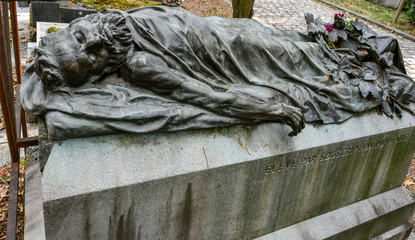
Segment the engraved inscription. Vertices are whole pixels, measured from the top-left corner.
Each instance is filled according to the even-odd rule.
[[[265,175],[276,173],[299,167],[301,167],[313,164],[319,161],[321,162],[333,160],[343,158],[353,154],[365,152],[383,148],[384,147],[389,145],[408,141],[409,135],[402,134],[395,137],[373,142],[369,142],[365,144],[352,146],[350,147],[338,149],[334,149],[331,151],[324,152],[320,154],[302,157],[298,159],[292,159],[284,161],[277,163],[273,163],[271,158],[271,163],[268,163],[265,168]]]

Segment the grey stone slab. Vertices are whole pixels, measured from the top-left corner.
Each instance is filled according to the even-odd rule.
[[[45,232],[44,221],[43,208],[41,182],[41,174],[39,166],[39,162],[35,162],[26,167],[25,180],[25,214],[26,216],[24,232],[25,239],[38,240],[45,240]]]
[[[36,26],[37,21],[44,22],[60,22],[60,20],[59,3],[55,1],[33,1],[31,4],[31,12],[32,16],[33,26]]]
[[[406,240],[415,240],[415,234],[413,233],[411,233]]]
[[[225,128],[161,134],[120,135],[56,141],[43,171],[42,191],[45,221],[45,231],[47,239],[149,239],[249,239],[261,236],[375,196],[379,194],[387,206],[396,199],[384,192],[397,193],[406,174],[415,149],[415,118],[405,113],[402,119],[393,119],[371,112],[354,118],[340,125],[309,126],[298,136],[293,138],[287,137],[290,128],[279,124],[264,124],[257,126]],[[403,211],[392,211],[403,218],[398,221],[394,218],[381,229],[369,224],[370,231],[373,238],[405,223],[413,212],[412,205]],[[386,209],[379,217],[380,222],[390,219]]]
[[[311,152],[313,148],[329,151],[332,143],[341,150],[345,148],[376,144],[380,141],[387,141],[400,136],[404,139],[402,147],[404,151],[408,151],[408,159],[414,151],[409,148],[414,144],[410,137],[415,121],[413,117],[405,113],[402,119],[392,119],[372,112],[359,117],[353,118],[340,125],[335,124],[318,126],[309,124],[298,137],[289,137],[290,127],[279,124],[264,124],[256,126],[246,126],[231,128],[220,128],[208,130],[167,133],[132,135],[121,135],[86,138],[61,141],[57,141],[51,153],[46,169],[55,169],[44,173],[43,180],[53,183],[55,178],[59,175],[59,182],[43,187],[44,195],[46,201],[94,191],[131,184],[159,177],[170,177],[191,172],[205,170],[209,168],[217,168],[259,159],[266,159],[268,164],[273,162],[272,157],[304,150]],[[135,175],[120,175],[122,169],[133,169],[137,171],[141,168],[147,170],[137,179]],[[387,152],[391,155],[396,143],[392,141],[390,145],[375,148],[369,151],[378,150],[375,154]],[[82,182],[98,180],[97,184],[82,186],[86,189],[72,187],[77,185],[76,181]],[[80,159],[86,159],[90,162],[96,164],[92,169],[81,169],[85,163]],[[107,175],[103,178],[101,171],[102,165],[113,167],[106,169]],[[70,184],[66,188],[68,192],[62,192],[62,184]],[[352,140],[358,141],[360,145],[347,145]],[[363,149],[354,154],[368,154]],[[376,134],[389,133],[379,139]],[[370,135],[374,136],[375,142],[371,141]],[[398,129],[402,129],[400,133],[393,132]],[[59,161],[53,159],[72,159]],[[85,180],[84,175],[91,175]],[[67,171],[74,168],[74,172]]]
[[[61,6],[60,11],[61,21],[64,23],[69,23],[75,19],[89,14],[96,13],[96,11],[94,10],[90,10],[82,8],[83,9],[77,8],[62,8]]]
[[[18,6],[21,7],[28,7],[29,1],[18,1]]]
[[[36,37],[36,41],[37,45],[38,46],[40,39],[48,34],[48,32],[47,32],[51,27],[55,27],[59,30],[65,28],[70,25],[68,23],[52,22],[37,22],[36,29],[36,33],[37,33]]]
[[[379,236],[372,239],[373,240],[400,240],[405,239],[410,236],[413,225],[411,222],[408,222],[397,227]]]
[[[174,134],[158,135],[122,135],[107,137],[77,139],[57,142],[53,148],[43,174],[43,182],[49,183],[43,186],[43,198],[45,202],[66,197],[130,185],[136,183],[165,178],[197,171],[205,170],[207,166],[206,160],[198,142],[192,137],[178,141],[179,137]],[[188,161],[184,161],[185,156]],[[91,184],[83,184],[87,182]]]
[[[7,142],[4,142],[0,144],[0,166],[4,166],[9,164],[11,163],[11,159],[9,150],[9,146],[8,146]]]
[[[391,218],[395,223],[402,224],[392,231],[382,236],[375,237],[376,240],[385,239],[394,239],[386,237],[391,237],[393,231],[403,231],[403,235],[398,239],[402,239],[408,235],[411,229],[401,225],[407,225],[408,220],[405,215],[404,211],[413,211],[415,206],[415,198],[405,187],[400,187],[384,193],[319,216],[299,223],[264,236],[257,238],[256,240],[293,239],[370,239],[374,236],[372,232],[376,230],[381,231],[390,227]],[[374,227],[367,228],[370,224]],[[387,215],[395,215],[392,217]]]
[[[8,142],[1,142],[0,145],[0,167],[11,164],[11,159]],[[22,148],[20,151],[20,156],[24,156],[24,151]],[[0,133],[0,137],[1,135],[3,133]],[[7,138],[6,139],[7,141]]]

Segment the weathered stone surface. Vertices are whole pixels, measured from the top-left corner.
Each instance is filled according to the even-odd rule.
[[[406,240],[415,240],[415,234],[413,233],[411,233]]]
[[[29,1],[19,1],[17,2],[19,7],[28,7],[29,3]]]
[[[35,1],[31,3],[31,9],[32,23],[35,27],[38,21],[43,22],[60,22],[60,16],[59,3],[54,1]]]
[[[68,23],[50,22],[37,22],[36,27],[36,45],[38,46],[41,39],[48,34],[48,30],[52,27],[54,27],[58,30],[68,27],[69,25]]]
[[[121,135],[67,140],[56,142],[43,172],[42,189],[47,239],[170,239],[248,239],[259,237],[366,199],[379,198],[389,199],[386,191],[396,192],[401,185],[415,148],[415,118],[405,113],[402,119],[390,119],[372,112],[350,120],[340,125],[307,126],[301,134],[294,138],[288,137],[289,127],[278,124],[266,124],[249,127],[240,127],[162,134]],[[404,211],[390,211],[392,215],[403,217],[399,222],[384,212],[377,212],[379,221],[387,221],[381,230],[369,224],[370,237],[376,237],[405,223],[413,212],[413,203],[408,203]]]
[[[403,187],[394,189],[367,199],[319,216],[299,223],[267,235],[257,238],[257,240],[292,239],[348,239],[397,240],[405,239],[411,231],[413,225],[409,221],[407,212],[414,212],[415,202],[415,197],[408,190]],[[382,232],[387,229],[396,224],[402,224],[397,227],[379,236],[373,238],[375,232]]]
[[[45,239],[44,217],[43,214],[41,180],[41,175],[39,165],[37,161],[30,164],[25,174],[25,217],[26,215],[25,224],[24,235],[26,239],[34,239],[38,240]]]
[[[88,9],[81,7],[77,6],[71,7],[61,7],[58,1],[35,1],[31,3],[32,17],[33,23],[32,21],[33,26],[37,26],[37,21],[44,22],[56,22],[69,23],[73,20],[80,17],[97,12],[98,11]]]
[[[96,11],[94,10],[90,10],[82,8],[62,8],[61,6],[60,10],[61,22],[65,23],[69,23],[73,20],[77,18],[82,17],[89,14],[96,13]]]
[[[379,236],[373,239],[374,240],[397,240],[409,238],[412,230],[413,226],[412,222],[408,222],[406,223],[401,225]]]

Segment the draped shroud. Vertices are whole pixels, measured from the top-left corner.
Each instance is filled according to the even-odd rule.
[[[308,35],[293,31],[283,31],[266,27],[251,19],[228,19],[216,17],[201,18],[183,9],[159,6],[139,8],[127,11],[111,10],[103,11],[124,15],[131,31],[135,49],[153,54],[161,58],[177,76],[181,76],[188,81],[197,81],[205,84],[215,91],[230,92],[243,96],[266,102],[279,102],[300,108],[304,114],[306,122],[333,123],[340,123],[359,113],[378,107],[381,103],[361,94],[358,87],[348,82],[332,80],[333,72],[328,66],[336,68],[339,64],[329,59],[321,45]],[[25,72],[21,89],[21,100],[24,108],[28,113],[45,117],[50,137],[58,139],[125,132],[134,133],[172,131],[232,126],[242,124],[256,124],[270,121],[250,120],[236,116],[223,116],[207,111],[201,106],[181,103],[124,81],[116,71],[103,79],[74,89],[65,88],[52,92],[45,89],[31,65]],[[411,101],[415,100],[414,81],[405,74],[402,58],[396,39],[374,36],[375,43],[381,44],[383,51],[390,50],[397,60],[388,72],[387,78],[392,92],[397,96],[404,91]]]

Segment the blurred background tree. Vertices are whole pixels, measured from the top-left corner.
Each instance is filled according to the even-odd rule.
[[[256,0],[232,0],[233,16],[235,18],[252,18],[253,14],[253,9],[254,1]]]

